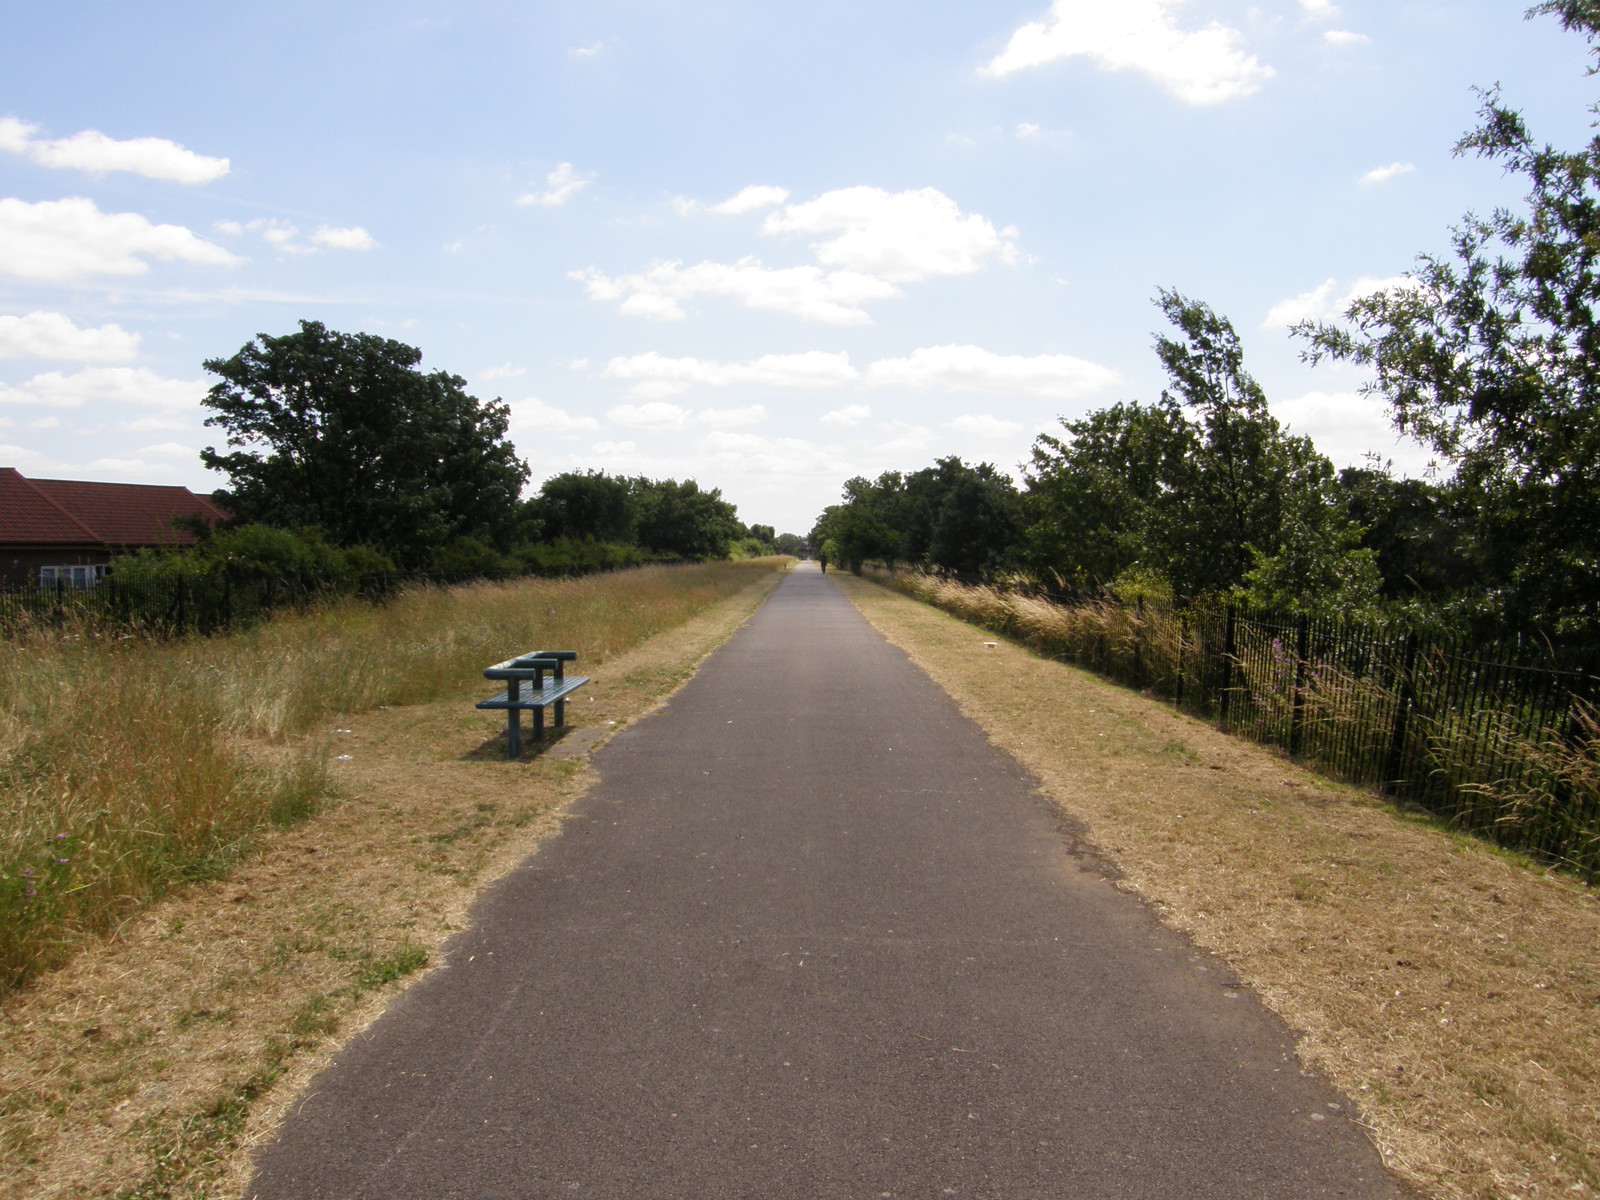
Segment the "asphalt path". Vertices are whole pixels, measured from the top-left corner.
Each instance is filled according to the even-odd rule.
[[[872,629],[825,576],[800,568],[663,709],[620,733],[594,756],[600,779],[556,836],[484,897],[443,960],[325,1070],[259,1161],[250,1193],[262,1200],[594,1197],[603,1200],[829,1200],[833,1198],[1225,1200],[1402,1197],[1340,1097],[1298,1068],[1287,1031],[1220,964],[1162,926],[1095,868],[1019,766],[994,748],[938,687]]]

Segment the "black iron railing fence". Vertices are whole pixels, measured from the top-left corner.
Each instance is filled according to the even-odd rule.
[[[1412,803],[1467,829],[1575,870],[1592,882],[1600,879],[1600,658],[1594,647],[1560,649],[1535,639],[1484,644],[1346,620],[1318,620],[1224,604],[1172,607],[1085,600],[903,573],[892,576],[893,585],[1040,650],[1162,697],[1233,732],[1275,746],[1324,774],[1354,783],[1378,786],[1400,803]]]

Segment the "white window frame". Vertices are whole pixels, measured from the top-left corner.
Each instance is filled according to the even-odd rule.
[[[39,571],[39,587],[55,589],[59,581],[65,581],[66,586],[74,590],[85,590],[95,587],[108,573],[108,564],[68,564],[40,566]]]

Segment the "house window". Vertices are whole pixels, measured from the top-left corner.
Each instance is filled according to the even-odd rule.
[[[60,585],[75,589],[86,589],[94,587],[108,572],[107,564],[43,566],[39,568],[39,583],[42,588],[54,588]]]

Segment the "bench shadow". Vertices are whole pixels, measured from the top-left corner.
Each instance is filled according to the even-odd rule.
[[[515,762],[533,762],[555,747],[576,728],[570,724],[561,727],[546,730],[542,739],[535,739],[529,730],[524,729],[522,736],[522,752]],[[506,735],[503,731],[458,757],[460,761],[508,762]]]

